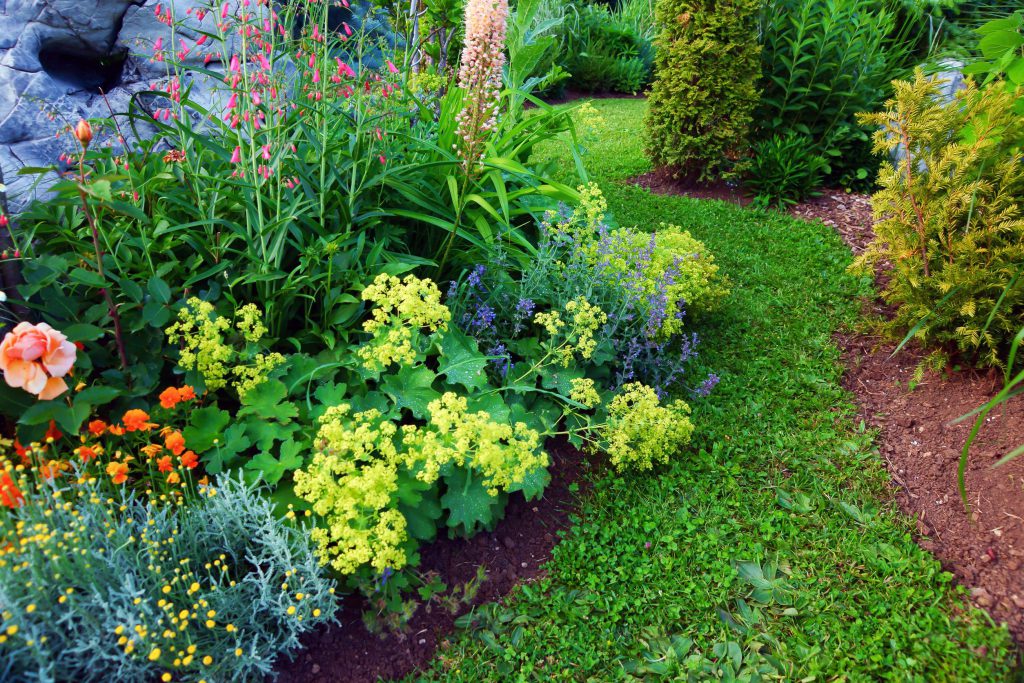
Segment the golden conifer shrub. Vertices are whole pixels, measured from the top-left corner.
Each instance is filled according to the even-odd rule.
[[[882,294],[887,302],[898,307],[894,318],[884,325],[888,331],[902,336],[912,329],[919,340],[934,347],[955,347],[987,365],[999,365],[1002,351],[1019,328],[1024,310],[1024,127],[1013,109],[1015,95],[998,82],[981,89],[971,83],[950,101],[941,100],[942,82],[918,70],[913,81],[894,81],[895,93],[883,112],[861,115],[861,121],[879,127],[874,136],[874,151],[889,155],[878,173],[879,190],[872,198],[876,238],[853,265],[853,270],[869,274],[879,264],[891,262],[891,277]]]

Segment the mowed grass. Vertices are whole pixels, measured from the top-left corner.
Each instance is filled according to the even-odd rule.
[[[851,398],[840,386],[842,368],[832,334],[857,320],[857,299],[870,285],[845,273],[851,255],[830,228],[721,203],[654,195],[624,181],[649,169],[641,148],[643,100],[595,101],[605,121],[590,141],[586,162],[591,179],[601,184],[618,223],[653,230],[662,222],[684,226],[707,245],[733,283],[733,293],[715,318],[694,322],[703,340],[694,378],[715,370],[723,379],[710,398],[692,403],[697,431],[691,447],[654,473],[621,477],[598,469],[571,525],[556,548],[545,580],[520,588],[501,604],[477,608],[427,672],[412,680],[476,681],[678,679],[850,681],[994,681],[1010,679],[1016,653],[1005,630],[971,607],[934,558],[913,543],[910,522],[896,510],[871,434],[855,421]],[[561,147],[540,151],[558,160]]]

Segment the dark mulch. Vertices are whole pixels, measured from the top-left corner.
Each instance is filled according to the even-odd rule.
[[[566,528],[579,496],[569,488],[574,483],[586,486],[582,471],[587,465],[583,455],[564,442],[548,444],[552,479],[540,501],[527,502],[518,494],[509,503],[506,515],[493,532],[481,534],[469,540],[441,539],[422,548],[421,572],[437,572],[450,589],[462,586],[475,579],[479,567],[484,566],[488,575],[471,604],[480,604],[499,600],[520,583],[537,580],[543,573],[542,566],[550,557],[561,530]],[[427,664],[439,646],[453,631],[455,618],[470,608],[463,603],[455,614],[437,602],[419,606],[403,632],[376,636],[365,627],[362,616],[368,605],[360,596],[348,596],[339,613],[340,624],[319,630],[302,639],[303,648],[292,662],[284,662],[278,667],[280,683],[320,683],[367,682],[404,677]]]
[[[848,368],[844,384],[855,395],[863,421],[880,430],[880,450],[895,484],[900,508],[916,519],[919,545],[930,551],[968,589],[975,604],[986,609],[997,622],[1006,622],[1017,643],[1024,645],[1024,491],[1024,457],[994,469],[992,464],[1024,441],[1024,396],[991,413],[971,450],[966,480],[971,513],[966,511],[959,494],[956,474],[961,451],[973,424],[973,418],[954,425],[955,420],[987,402],[1002,386],[998,372],[968,370],[925,373],[923,381],[910,391],[910,381],[925,352],[907,347],[893,358],[894,343],[858,333],[837,336]],[[808,220],[819,219],[835,228],[854,253],[860,253],[873,238],[871,213],[867,197],[827,191],[821,198],[795,208],[792,213]],[[877,300],[864,303],[872,312],[884,314],[889,308]],[[885,272],[879,272],[879,283],[884,282]]]
[[[679,195],[699,199],[710,199],[726,201],[742,206],[748,206],[752,200],[737,184],[720,181],[709,183],[697,183],[685,178],[677,177],[670,169],[660,168],[630,179],[632,183],[648,189],[656,194]]]

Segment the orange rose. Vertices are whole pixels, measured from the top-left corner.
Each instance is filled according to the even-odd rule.
[[[9,386],[22,389],[37,396],[42,400],[50,400],[67,391],[68,386],[62,378],[69,373],[76,359],[77,349],[63,334],[45,323],[33,324],[21,321],[12,331],[8,332],[0,346],[0,368],[4,373],[4,379]]]

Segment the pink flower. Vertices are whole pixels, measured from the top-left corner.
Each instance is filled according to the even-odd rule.
[[[237,55],[233,55],[230,61],[229,70],[233,73],[238,73],[240,70],[240,63],[239,59]]]
[[[162,37],[158,37],[154,44],[154,51],[156,52],[161,50],[163,46],[163,39]]]
[[[226,1],[222,6],[221,13],[220,15],[221,19],[226,19],[228,14],[228,4]]]
[[[312,81],[314,83],[319,83],[321,79],[320,78],[320,73],[318,68],[314,70]]]
[[[395,74],[399,72],[397,68],[391,60],[388,60],[387,63],[388,69],[390,73]]]
[[[68,341],[66,336],[45,323],[33,324],[21,321],[0,343],[0,366],[4,373],[4,378],[9,386],[22,389],[37,396],[42,400],[50,400],[65,392],[69,387],[62,378],[69,373],[76,359],[76,346]]]
[[[240,146],[236,146],[232,154],[230,161],[232,163],[237,164],[241,162],[241,151]]]

